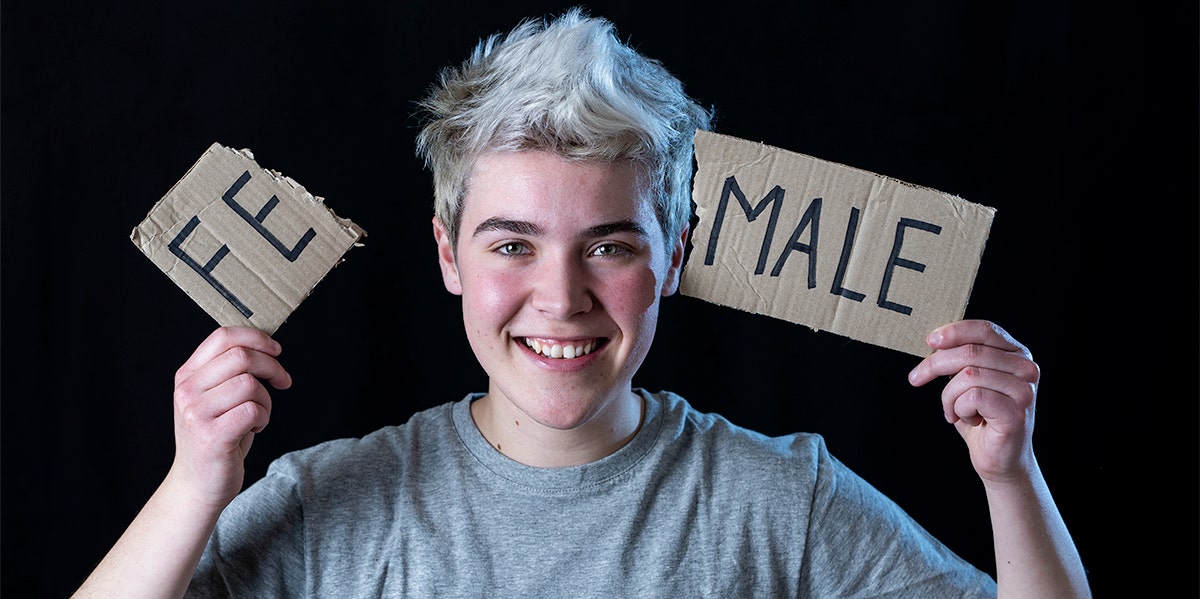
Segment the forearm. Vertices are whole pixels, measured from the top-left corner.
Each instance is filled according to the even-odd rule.
[[[110,551],[72,597],[97,597],[146,598],[182,597],[193,574],[221,511],[219,507],[206,506],[190,498],[182,486],[169,474]]]
[[[1019,482],[1000,484],[985,484],[991,516],[996,558],[998,593],[999,598],[1061,598],[1092,597],[1080,557],[1039,468],[1035,465],[1030,476]]]

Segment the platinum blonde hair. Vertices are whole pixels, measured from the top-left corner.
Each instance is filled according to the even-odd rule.
[[[629,160],[638,166],[668,244],[681,233],[690,220],[693,137],[696,129],[708,129],[713,115],[684,93],[682,83],[654,59],[647,58],[619,40],[610,21],[589,16],[577,6],[552,20],[524,20],[506,35],[496,34],[481,40],[461,66],[446,68],[418,105],[422,127],[416,139],[417,153],[434,175],[435,214],[456,246],[469,177],[478,158],[488,152],[546,150],[568,159],[604,162]]]

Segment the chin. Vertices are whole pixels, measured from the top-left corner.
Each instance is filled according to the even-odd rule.
[[[602,415],[606,410],[617,408],[619,404],[618,398],[619,394],[611,391],[606,394],[595,394],[573,393],[568,386],[561,386],[551,389],[540,389],[525,397],[538,397],[532,403],[518,403],[518,407],[531,418],[543,426],[558,430],[572,430],[588,424]]]

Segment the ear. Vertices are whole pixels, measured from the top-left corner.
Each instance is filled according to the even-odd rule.
[[[441,270],[444,285],[449,292],[456,295],[462,295],[462,286],[455,258],[455,249],[451,243],[449,235],[441,221],[435,216],[432,221],[438,256],[439,265]]]
[[[674,241],[672,245],[672,253],[670,259],[670,264],[663,285],[661,293],[664,297],[672,295],[677,291],[680,282],[682,266],[687,239],[690,231],[690,225],[685,225],[679,235]]]

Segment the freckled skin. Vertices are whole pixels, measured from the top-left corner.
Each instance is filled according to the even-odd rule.
[[[651,204],[639,188],[635,168],[625,163],[606,164],[566,161],[548,153],[527,151],[486,155],[478,161],[468,186],[457,247],[452,249],[441,225],[434,223],[444,281],[448,291],[462,295],[464,323],[473,352],[489,376],[488,394],[476,403],[477,423],[485,435],[497,436],[514,452],[528,435],[541,435],[539,443],[616,447],[635,431],[641,418],[641,401],[632,391],[632,377],[648,353],[656,327],[660,298],[676,291],[685,233],[668,248]],[[601,339],[602,345],[592,353],[572,359],[550,360],[525,347],[524,337],[579,343]],[[535,428],[516,438],[504,436],[523,420],[532,420]],[[521,223],[519,227],[489,223]]]

